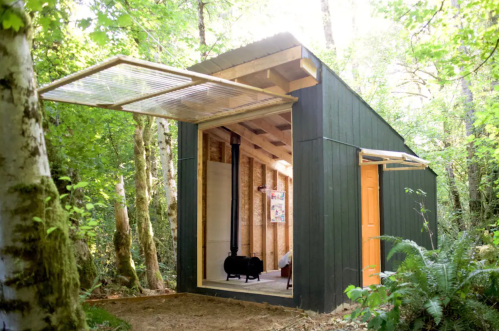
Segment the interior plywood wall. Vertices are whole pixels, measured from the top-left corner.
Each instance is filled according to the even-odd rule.
[[[277,262],[287,251],[293,247],[292,238],[293,218],[292,205],[292,179],[279,173],[247,155],[241,149],[240,164],[240,245],[238,255],[256,256],[265,261],[264,266],[266,271],[278,269]],[[207,161],[231,163],[231,146],[227,143],[222,141],[217,137],[204,132],[203,139],[203,170]],[[281,224],[270,223],[270,194],[265,194],[258,191],[258,187],[266,183],[267,189],[286,191],[289,207],[286,211],[286,224]],[[206,271],[206,222],[206,176],[204,172],[203,178],[203,267]]]

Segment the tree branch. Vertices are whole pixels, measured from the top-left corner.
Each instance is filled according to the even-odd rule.
[[[475,68],[475,69],[468,73],[464,75],[459,77],[452,80],[450,81],[454,81],[459,80],[468,76],[472,74],[472,73],[476,73],[493,55],[495,53],[499,46],[499,38],[498,38],[493,49],[484,61]]]
[[[409,92],[399,91],[393,91],[390,93],[410,94],[408,95],[410,95],[423,97],[427,99],[428,99],[428,97],[422,94],[418,93]]]

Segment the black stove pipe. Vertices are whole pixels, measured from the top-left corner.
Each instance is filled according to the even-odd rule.
[[[231,207],[231,229],[230,246],[231,256],[237,256],[238,248],[239,217],[239,170],[240,148],[241,139],[239,135],[232,133],[231,136],[232,164],[232,184]]]

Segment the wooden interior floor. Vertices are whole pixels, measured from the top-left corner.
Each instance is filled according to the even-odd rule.
[[[270,271],[260,275],[261,282],[254,280],[249,280],[248,285],[242,280],[244,276],[241,276],[241,281],[233,279],[226,281],[215,281],[203,280],[203,286],[213,288],[241,291],[252,293],[267,294],[269,295],[292,296],[292,287],[288,290],[286,289],[287,283],[287,277],[281,277],[281,271]]]

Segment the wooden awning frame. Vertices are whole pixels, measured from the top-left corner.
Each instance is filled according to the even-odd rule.
[[[427,168],[430,162],[428,161],[407,153],[390,151],[367,149],[360,149],[359,154],[359,166],[372,165],[383,165],[383,171],[391,171],[414,170],[423,170]],[[404,165],[404,167],[388,167],[389,164]]]
[[[221,78],[197,73],[147,61],[136,59],[128,56],[118,55],[103,62],[53,82],[38,89],[38,94],[42,100],[61,102],[137,113],[173,119],[186,122],[201,123],[231,116],[247,114],[268,108],[290,109],[292,104],[297,101],[296,97],[273,92]],[[134,83],[127,83],[126,75],[117,77],[115,72],[120,70],[121,66],[126,65],[134,70],[145,70],[144,76],[152,77],[153,81],[149,88],[147,81],[140,81],[142,90],[138,91]],[[100,91],[112,88],[117,79],[121,89],[130,91],[132,95],[125,93],[118,95],[110,93],[106,97],[112,96],[113,101],[104,103],[97,100],[104,95]],[[177,108],[173,112],[171,103],[179,99]],[[153,85],[160,85],[161,81],[165,83],[161,88]],[[159,77],[159,75],[170,75],[167,77]],[[91,90],[85,90],[86,85]],[[128,78],[134,78],[128,74]]]

